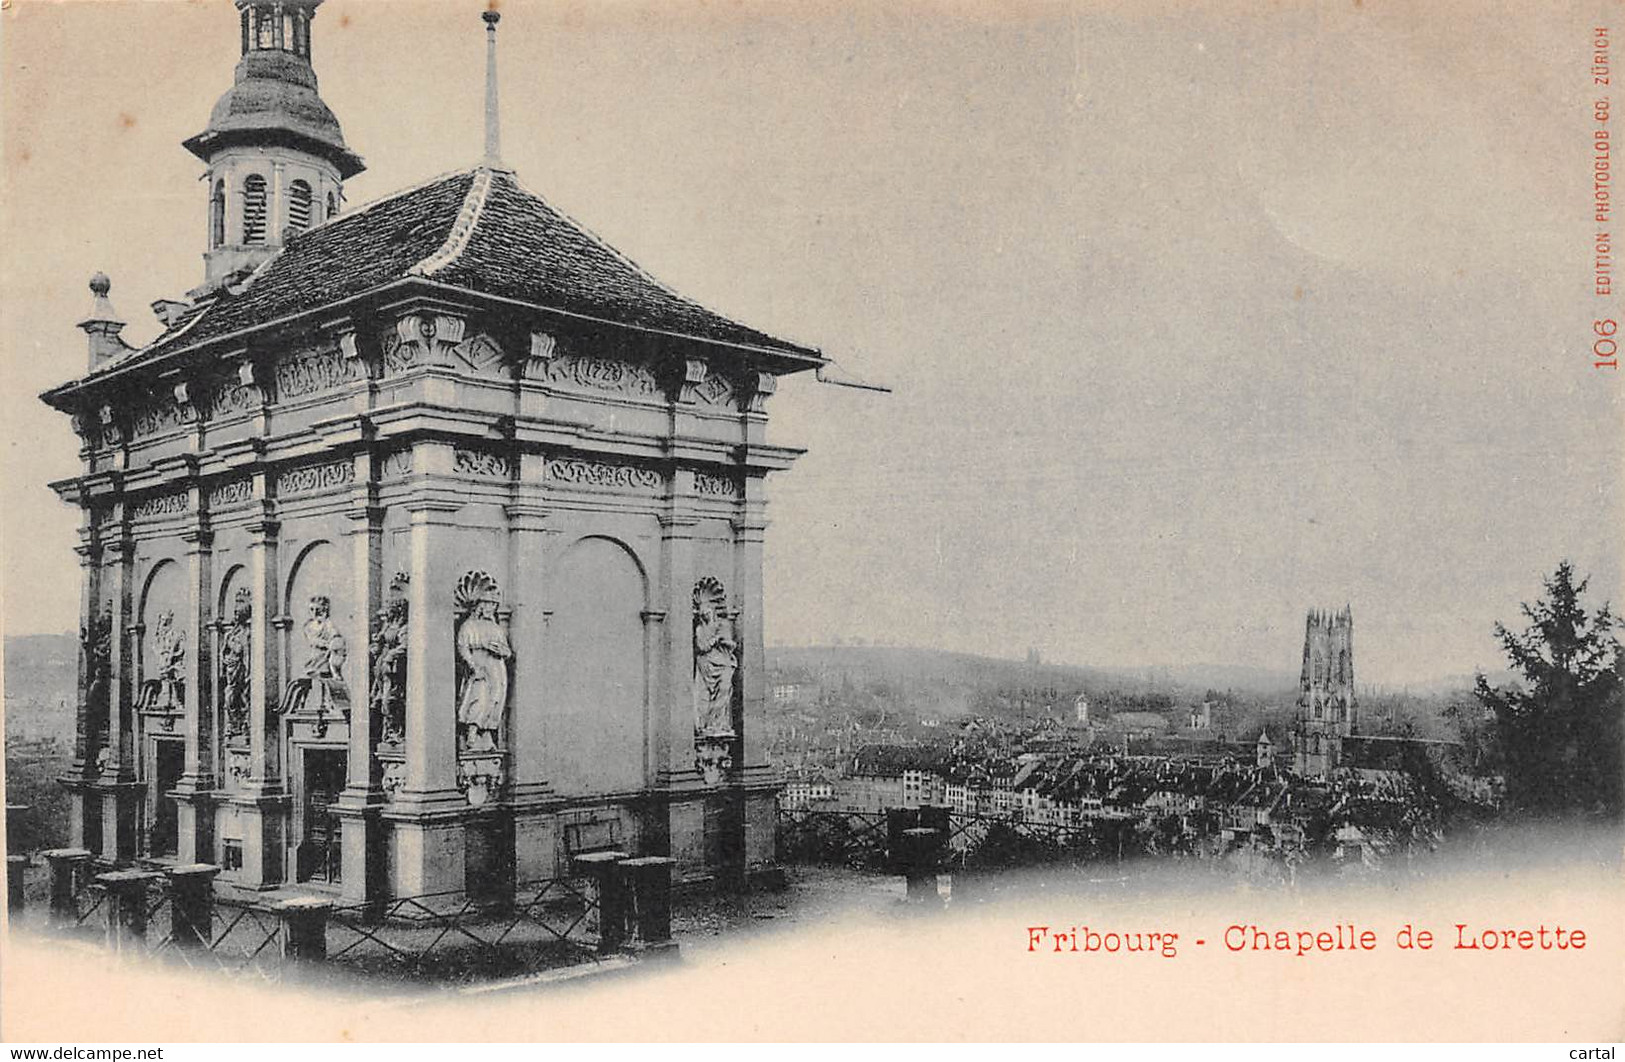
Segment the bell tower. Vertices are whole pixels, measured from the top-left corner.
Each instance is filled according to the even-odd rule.
[[[1333,613],[1315,610],[1307,618],[1294,739],[1295,747],[1295,769],[1301,774],[1323,778],[1342,761],[1342,739],[1354,734],[1357,722],[1352,657],[1352,609],[1346,605],[1343,610]]]
[[[214,106],[206,129],[185,141],[184,146],[206,164],[207,218],[204,284],[193,295],[207,294],[233,276],[256,268],[280,249],[288,235],[320,224],[343,207],[343,181],[365,169],[362,159],[347,147],[338,121],[319,95],[312,62],[312,23],[321,0],[238,0],[242,52],[232,85]]]

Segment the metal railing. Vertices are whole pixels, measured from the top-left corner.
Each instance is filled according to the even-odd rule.
[[[579,961],[596,951],[599,929],[594,920],[600,908],[597,896],[569,879],[555,878],[519,884],[511,899],[482,902],[456,890],[376,902],[359,902],[332,907],[327,920],[327,959],[368,975],[389,974],[457,980],[504,975]]]

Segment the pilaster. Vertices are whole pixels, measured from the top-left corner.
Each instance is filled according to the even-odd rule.
[[[454,515],[462,505],[455,492],[436,486],[436,481],[452,474],[453,448],[449,443],[421,442],[414,446],[413,467],[423,478],[416,496],[403,503],[411,521],[407,539],[410,559],[408,655],[406,693],[404,779],[386,816],[393,824],[395,840],[395,892],[405,896],[464,888],[465,854],[462,819],[468,803],[457,786],[454,593],[457,576],[445,541],[455,526]]]
[[[344,895],[352,899],[375,899],[384,895],[387,887],[383,832],[380,817],[384,802],[380,764],[374,750],[382,731],[382,718],[374,695],[377,685],[369,649],[378,627],[383,598],[382,527],[383,510],[377,503],[375,456],[369,449],[355,454],[354,489],[348,513],[353,598],[360,621],[356,647],[349,657],[351,700],[346,786],[333,810],[341,818],[342,878]]]
[[[280,698],[281,637],[276,620],[279,612],[279,522],[274,518],[267,473],[262,467],[253,476],[254,499],[260,510],[245,528],[249,536],[249,583],[251,602],[249,666],[250,678],[249,730],[250,744],[249,776],[240,796],[232,801],[239,806],[243,849],[242,884],[258,888],[271,887],[285,880],[285,836],[288,802],[284,790],[281,761],[281,725],[277,710]]]
[[[213,535],[209,528],[203,491],[194,485],[192,511],[199,514],[196,525],[182,535],[187,545],[188,604],[185,620],[188,645],[193,647],[186,660],[184,717],[185,741],[183,774],[175,790],[177,802],[178,858],[183,863],[209,863],[214,859],[212,797],[215,786],[214,765],[214,702],[210,694],[214,643],[210,635],[213,607],[212,551]]]

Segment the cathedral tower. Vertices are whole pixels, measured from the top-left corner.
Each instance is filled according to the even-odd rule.
[[[318,94],[312,62],[312,22],[321,0],[236,0],[240,12],[241,52],[232,87],[216,102],[205,130],[185,141],[184,146],[208,165],[205,184],[208,191],[205,283],[197,295],[217,288],[229,276],[258,267],[283,245],[286,232],[304,230],[322,222],[342,209],[344,180],[364,170],[363,160],[347,147],[337,119]]]
[[[1302,774],[1323,776],[1340,763],[1342,739],[1354,733],[1356,711],[1352,659],[1352,610],[1347,606],[1336,614],[1312,610],[1307,619],[1294,740],[1296,770]]]

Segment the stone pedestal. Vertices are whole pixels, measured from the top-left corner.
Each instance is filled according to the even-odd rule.
[[[58,926],[71,926],[77,923],[77,911],[74,896],[82,886],[81,878],[90,864],[92,853],[84,848],[50,849],[42,853],[48,867],[51,922]]]
[[[291,809],[292,797],[279,793],[235,798],[231,802],[239,808],[239,823],[242,834],[242,866],[238,874],[238,883],[247,888],[264,890],[276,887],[286,881],[286,825]]]
[[[459,817],[422,817],[385,813],[392,829],[393,895],[405,897],[464,891],[466,883],[466,848],[465,827]],[[455,802],[463,803],[459,794]]]
[[[679,881],[695,881],[710,877],[713,872],[707,861],[706,840],[706,796],[702,791],[671,796],[667,809],[669,827],[670,855],[675,861],[675,873]]]
[[[625,941],[628,900],[625,880],[619,866],[628,857],[626,852],[608,851],[582,855],[574,858],[572,868],[576,875],[586,877],[593,881],[599,909],[599,933],[598,952],[603,955],[617,950]]]
[[[529,815],[522,813],[516,815],[514,826],[515,842],[515,873],[518,882],[523,883],[552,878],[560,875],[557,818],[551,813],[543,812]]]
[[[181,789],[176,791],[178,859],[205,862],[214,857],[214,805],[212,792],[205,790]]]
[[[7,867],[7,909],[15,915],[23,910],[26,902],[25,895],[26,874],[29,864],[27,856],[14,856],[8,855],[6,859]]]
[[[138,782],[101,783],[95,787],[101,798],[102,844],[99,855],[105,862],[120,865],[128,864],[136,858],[139,806],[145,795],[145,787]]]
[[[206,948],[213,938],[212,920],[214,903],[213,882],[221,867],[202,863],[173,867],[167,872],[172,888],[171,909],[171,938],[176,947]]]
[[[630,886],[632,919],[638,943],[648,945],[659,945],[671,941],[671,904],[672,870],[675,861],[668,857],[642,857],[622,861],[620,866]]]
[[[101,874],[95,879],[107,892],[107,936],[109,948],[121,950],[140,946],[146,938],[150,886],[164,877],[163,873],[155,871],[124,870]]]
[[[324,962],[327,954],[326,933],[327,921],[333,905],[331,900],[315,897],[300,897],[280,902],[275,908],[282,923],[280,937],[281,953],[283,961],[304,964]]]

